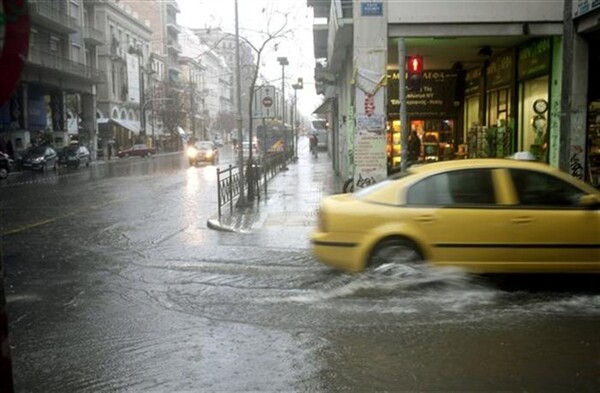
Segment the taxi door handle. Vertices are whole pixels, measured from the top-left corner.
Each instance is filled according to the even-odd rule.
[[[437,218],[433,215],[420,215],[415,217],[415,220],[421,222],[432,222],[436,220]]]
[[[530,217],[519,217],[511,219],[511,222],[517,224],[527,224],[532,222],[534,220]]]

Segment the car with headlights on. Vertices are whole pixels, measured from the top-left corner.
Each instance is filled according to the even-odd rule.
[[[58,156],[56,150],[49,146],[33,146],[27,149],[22,156],[22,169],[37,170],[44,172],[49,169],[58,170]]]
[[[89,166],[91,162],[91,155],[89,150],[85,146],[81,145],[74,144],[64,147],[58,154],[59,164],[65,166],[74,168],[78,168],[82,165]]]
[[[156,147],[151,147],[145,144],[135,144],[129,148],[123,149],[118,151],[116,155],[120,158],[133,157],[135,156],[140,157],[149,157],[156,154]]]
[[[475,273],[600,273],[600,192],[586,183],[543,163],[503,159],[469,159],[433,163],[411,168],[407,171],[350,194],[342,194],[326,197],[321,201],[318,226],[311,235],[313,253],[321,262],[343,271],[354,272],[377,268],[383,265],[426,263],[437,266],[462,268]]]
[[[219,152],[217,148],[213,142],[209,141],[198,141],[192,145],[188,146],[186,152],[188,160],[190,166],[194,166],[201,162],[209,162],[214,165],[218,161],[219,157]]]

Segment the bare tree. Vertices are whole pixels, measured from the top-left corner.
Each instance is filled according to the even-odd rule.
[[[258,88],[257,83],[260,72],[262,58],[270,44],[274,45],[276,51],[280,41],[290,37],[294,33],[288,28],[289,20],[289,12],[271,12],[266,19],[266,26],[264,31],[256,32],[256,37],[257,44],[253,44],[250,40],[244,39],[247,44],[254,52],[256,56],[255,65],[250,72],[250,79],[248,107],[249,121],[249,129],[251,133],[253,129],[253,116],[252,116],[254,100],[254,95]],[[263,9],[263,13],[267,13],[267,9]]]

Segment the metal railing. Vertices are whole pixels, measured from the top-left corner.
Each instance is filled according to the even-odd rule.
[[[34,17],[38,16],[52,23],[60,25],[74,31],[77,30],[78,24],[77,19],[71,16],[67,15],[65,10],[62,10],[47,1],[37,0],[30,0],[29,4],[30,14]]]
[[[218,216],[222,217],[222,208],[228,204],[230,205],[230,213],[232,213],[234,202],[240,194],[239,177],[240,175],[238,166],[229,165],[226,169],[222,170],[217,168],[218,198]]]
[[[90,26],[86,26],[83,31],[84,39],[95,40],[95,41],[104,43],[105,41],[104,35],[102,31]]]
[[[230,165],[224,169],[217,168],[218,198],[218,214],[219,218],[222,216],[224,207],[228,205],[230,214],[232,214],[234,205],[242,192],[247,192],[250,185],[253,189],[256,200],[259,201],[261,197],[261,190],[264,197],[266,198],[268,192],[267,187],[268,181],[287,167],[287,163],[293,158],[293,151],[289,151],[271,154],[262,161],[262,165],[257,162],[246,166],[245,175],[245,181],[242,189],[240,186],[240,175],[238,166],[234,166]]]
[[[44,67],[69,74],[96,81],[105,81],[104,74],[94,67],[79,63],[50,52],[43,51],[35,48],[30,48],[27,60],[30,63],[39,66]]]

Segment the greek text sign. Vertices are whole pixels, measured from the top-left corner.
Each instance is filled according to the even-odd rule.
[[[382,16],[383,14],[383,3],[381,2],[362,2],[361,5],[361,16]]]

